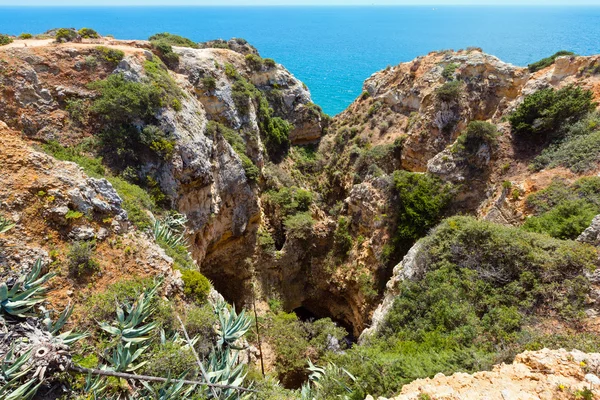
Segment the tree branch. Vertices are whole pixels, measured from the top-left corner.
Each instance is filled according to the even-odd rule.
[[[95,375],[116,377],[126,379],[140,380],[152,382],[171,382],[175,383],[179,382],[183,382],[184,384],[208,386],[213,388],[232,389],[248,392],[256,393],[256,390],[230,385],[214,384],[205,382],[181,379],[171,379],[160,377],[133,374],[104,370],[85,368],[73,365],[68,368],[73,371],[81,373],[86,373]]]

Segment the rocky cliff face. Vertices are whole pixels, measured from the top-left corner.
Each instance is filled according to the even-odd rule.
[[[430,379],[420,379],[404,386],[400,395],[388,400],[398,400],[421,399],[425,396],[432,399],[479,399],[484,398],[492,400],[559,399],[568,399],[582,395],[587,390],[593,389],[600,381],[597,375],[600,364],[600,353],[584,353],[579,351],[551,350],[545,349],[537,352],[527,352],[517,355],[513,363],[498,365],[491,371],[481,372],[473,374],[458,373],[451,376],[440,374]],[[598,398],[590,390],[589,398]],[[367,396],[366,400],[373,400],[372,396]]]

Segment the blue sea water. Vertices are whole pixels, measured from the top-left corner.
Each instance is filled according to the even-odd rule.
[[[103,34],[111,34],[120,39],[144,39],[154,33],[166,31],[202,41],[218,38],[242,37],[257,47],[263,57],[270,57],[286,66],[311,89],[314,101],[332,115],[342,111],[361,93],[363,81],[373,73],[388,66],[409,60],[434,50],[455,49],[478,46],[506,61],[518,65],[525,65],[565,48],[583,55],[600,53],[600,7],[504,7],[496,6],[394,7],[364,6],[360,7],[51,7],[0,7],[0,32],[9,34],[40,33],[55,27],[91,27]]]

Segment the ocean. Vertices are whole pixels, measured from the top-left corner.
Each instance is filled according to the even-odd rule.
[[[199,41],[221,38],[242,37],[257,47],[263,57],[269,57],[284,65],[310,88],[314,100],[331,116],[341,112],[361,93],[363,81],[373,73],[390,65],[395,65],[435,50],[465,48],[473,45],[516,65],[525,65],[564,49],[583,55],[600,53],[600,7],[572,7],[428,6],[399,7],[364,6],[360,7],[0,7],[0,33],[19,34],[23,32],[38,33],[57,27],[90,27],[105,35],[111,34],[120,39],[145,39],[157,32],[171,32]]]

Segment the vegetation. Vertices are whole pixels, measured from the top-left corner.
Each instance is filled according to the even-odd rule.
[[[220,135],[228,142],[239,157],[247,179],[251,182],[257,182],[260,176],[260,170],[248,156],[246,150],[246,143],[239,133],[217,122],[210,121],[207,128],[207,134],[213,137]]]
[[[55,37],[56,41],[60,43],[63,42],[71,42],[79,38],[80,37],[77,31],[73,29],[63,28],[61,28],[56,31]]]
[[[191,40],[187,38],[177,35],[166,32],[162,33],[158,33],[151,36],[148,40],[152,42],[161,41],[168,44],[172,46],[184,47],[195,48],[199,48],[198,44]]]
[[[334,233],[334,244],[335,250],[338,255],[342,257],[346,257],[353,245],[354,241],[349,231],[350,222],[348,218],[342,216],[338,218],[337,225],[336,229]]]
[[[430,175],[397,170],[393,175],[395,192],[398,199],[396,203],[396,222],[397,228],[393,240],[393,244],[398,252],[405,253],[415,241],[422,237],[441,220],[442,216],[452,197],[451,189],[448,185],[444,185],[440,180]]]
[[[7,45],[13,42],[13,39],[9,36],[4,34],[0,34],[0,46]]]
[[[443,84],[443,85],[436,89],[435,93],[440,100],[446,102],[455,102],[459,100],[462,90],[462,82],[458,81],[450,81]]]
[[[588,90],[584,90],[577,86],[570,85],[558,90],[551,88],[541,89],[530,95],[526,96],[524,100],[513,114],[508,117],[513,133],[519,137],[537,137],[555,139],[560,138],[562,132],[560,128],[571,125],[584,117],[595,108],[592,92]]]
[[[101,145],[105,154],[110,155],[117,166],[123,169],[128,166],[136,165],[141,153],[149,152],[163,159],[168,159],[172,154],[174,146],[173,140],[156,125],[155,113],[161,108],[170,106],[177,111],[181,106],[178,99],[182,93],[161,63],[155,60],[145,62],[144,69],[148,77],[141,82],[134,82],[126,80],[122,74],[114,74],[103,80],[94,82],[88,86],[92,89],[97,90],[99,94],[90,107],[90,111],[104,123],[104,129],[99,135]],[[140,130],[138,121],[143,121],[145,126]]]
[[[33,35],[29,33],[21,33],[18,37],[19,39],[24,40],[30,39],[33,38]]]
[[[85,38],[94,39],[101,37],[100,36],[94,29],[88,28],[81,28],[78,32],[79,36],[81,36],[81,38]]]
[[[590,285],[582,273],[595,267],[596,250],[590,246],[568,241],[563,241],[509,227],[478,221],[469,217],[454,217],[446,220],[424,239],[418,257],[418,279],[401,281],[398,295],[386,319],[382,332],[365,346],[356,346],[344,355],[333,357],[334,361],[357,377],[356,390],[375,395],[388,396],[399,391],[403,384],[420,377],[432,376],[439,372],[450,374],[457,371],[469,372],[486,369],[525,349],[538,349],[549,343],[540,341],[540,335],[532,333],[527,327],[540,318],[558,319],[567,325],[576,324],[582,313]],[[553,336],[556,340],[551,347],[566,346],[573,338]]]
[[[443,68],[442,75],[447,81],[451,81],[453,80],[453,76],[456,70],[459,66],[459,64],[453,63],[449,63]]]
[[[254,54],[247,54],[245,57],[245,61],[248,66],[249,66],[251,70],[255,71],[259,71],[263,68],[264,64],[264,60],[259,56]]]
[[[306,240],[311,233],[314,222],[310,213],[308,212],[301,212],[288,217],[284,221],[284,223],[288,237],[297,239]]]
[[[202,79],[202,84],[205,89],[209,91],[213,91],[215,90],[217,86],[216,85],[217,82],[215,78],[211,76],[207,76],[203,78]]]
[[[497,144],[497,137],[499,134],[495,125],[484,121],[471,121],[464,132],[459,136],[453,149],[455,151],[464,152],[471,155],[477,152],[482,145],[486,145],[491,148],[494,148]]]
[[[249,111],[250,101],[257,101],[257,112],[259,129],[264,139],[265,147],[270,158],[275,161],[279,161],[287,152],[290,145],[289,134],[293,127],[289,122],[279,117],[273,116],[274,112],[267,100],[258,89],[238,73],[233,65],[226,63],[225,68],[226,75],[235,81],[232,87],[232,97],[237,109],[240,113],[246,115]]]
[[[201,304],[205,303],[207,299],[211,289],[211,285],[208,279],[197,270],[191,270],[182,270],[182,278],[184,282],[184,294],[196,303]]]
[[[100,58],[111,65],[116,67],[120,61],[124,58],[125,54],[123,51],[116,49],[103,46],[98,46],[94,49],[99,53]]]
[[[563,139],[552,144],[543,150],[531,163],[531,168],[536,171],[545,168],[552,168],[561,166],[567,168],[576,173],[586,172],[597,166],[600,159],[600,115],[596,112],[592,112],[586,117],[571,125],[562,128],[565,133]]]
[[[554,64],[555,60],[560,56],[572,56],[576,54],[569,51],[561,50],[549,57],[544,58],[534,63],[528,65],[528,68],[531,73],[533,73],[550,66]]]
[[[594,217],[600,213],[600,177],[585,177],[570,185],[559,179],[554,180],[549,187],[531,195],[526,200],[527,206],[534,212],[534,216],[528,218],[523,226],[526,231],[545,233],[553,237],[563,239],[576,239],[591,223]]]
[[[68,258],[69,262],[68,267],[70,276],[77,280],[82,280],[88,278],[100,270],[100,264],[93,256],[95,248],[95,242],[91,241],[85,241],[83,242],[75,242],[71,247],[68,254]]]
[[[266,316],[264,321],[266,337],[273,346],[276,353],[275,367],[277,375],[284,385],[288,387],[298,387],[304,382],[308,375],[306,368],[306,359],[310,355],[312,360],[316,362],[325,356],[332,340],[341,342],[347,333],[344,329],[339,327],[328,318],[320,319],[313,321],[300,321],[294,313],[289,313],[279,310],[275,310]]]

